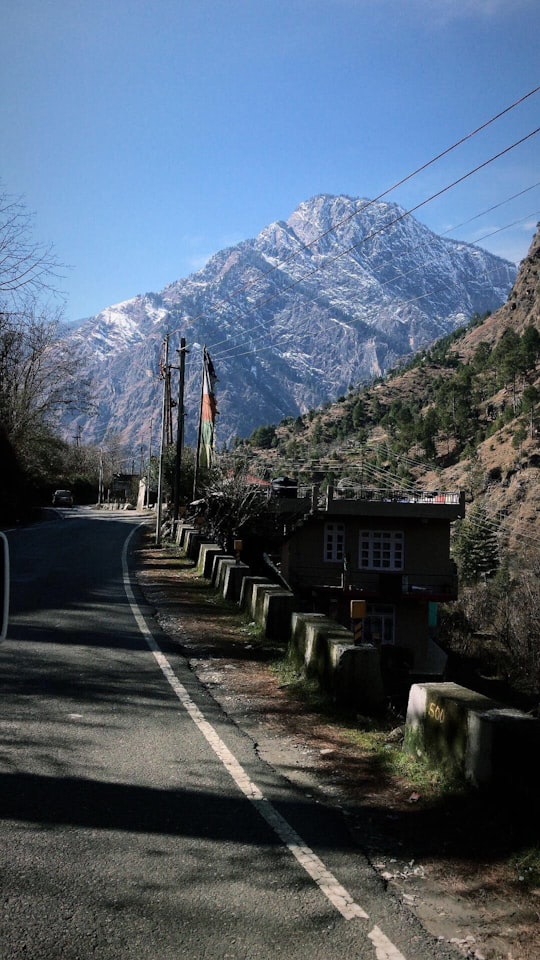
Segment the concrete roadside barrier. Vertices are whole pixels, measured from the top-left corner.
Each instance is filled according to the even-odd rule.
[[[260,626],[264,626],[264,610],[265,598],[272,593],[283,593],[283,587],[274,583],[266,581],[261,583],[255,583],[253,586],[251,607],[249,612],[252,617]]]
[[[261,623],[268,638],[284,643],[288,643],[291,632],[291,619],[295,602],[295,598],[292,592],[279,587],[275,590],[269,590],[262,587],[262,598]]]
[[[186,539],[188,532],[196,530],[196,526],[191,523],[187,522],[180,522],[177,527],[176,536],[176,542],[179,549],[184,550],[186,549]]]
[[[243,579],[241,589],[239,604],[244,611],[254,619],[253,610],[253,594],[256,585],[264,583],[269,585],[269,581],[265,578],[261,576],[248,575]]]
[[[196,528],[186,530],[184,538],[184,549],[187,557],[196,562],[198,558],[199,546],[201,542],[202,538],[200,531]]]
[[[207,579],[211,579],[213,565],[215,557],[220,556],[227,556],[226,551],[216,543],[210,542],[201,542],[199,545],[199,551],[197,569],[200,574]]]
[[[229,552],[228,554],[224,552],[214,555],[211,565],[210,579],[214,587],[217,587],[220,575],[221,566],[224,561],[231,561],[234,559]]]
[[[524,713],[454,683],[414,683],[409,695],[404,743],[404,750],[435,766],[441,767],[480,787],[489,784],[516,785],[524,783],[528,778],[540,745],[540,721]]]
[[[215,585],[224,598],[233,602],[238,602],[240,597],[241,588],[244,577],[248,575],[250,570],[249,566],[231,557],[219,557],[218,567]]]
[[[377,712],[384,703],[384,691],[380,666],[379,650],[371,645],[354,644],[352,632],[323,614],[305,612],[293,612],[291,620],[291,638],[289,646],[289,657],[307,676],[315,679],[320,687],[335,699],[338,704],[369,712]]]

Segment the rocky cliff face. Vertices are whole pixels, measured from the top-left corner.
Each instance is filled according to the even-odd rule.
[[[396,205],[323,194],[301,204],[286,221],[270,224],[257,237],[215,254],[201,271],[170,285],[160,292],[141,295],[103,311],[67,334],[71,350],[83,360],[95,383],[97,415],[65,424],[67,432],[79,426],[84,443],[100,442],[112,433],[131,445],[147,442],[151,418],[156,430],[160,414],[159,360],[165,334],[170,333],[170,362],[177,364],[176,350],[183,335],[188,349],[185,400],[187,444],[194,441],[197,427],[202,345],[207,345],[218,373],[219,444],[250,433],[256,426],[295,416],[336,397],[352,385],[383,375],[397,361],[467,321],[474,314],[496,309],[505,301],[515,279],[515,266],[476,247],[437,236]]]
[[[476,448],[474,460],[466,460],[443,472],[440,479],[448,487],[470,488],[472,474],[476,479],[475,497],[485,504],[487,512],[498,520],[511,550],[517,554],[538,549],[538,518],[540,510],[540,459],[536,410],[533,427],[530,414],[525,416],[518,404],[515,418]],[[481,325],[469,331],[459,345],[459,353],[466,361],[483,341],[493,347],[508,328],[520,335],[530,324],[540,331],[540,227],[534,237],[527,255],[522,262],[514,285],[507,302]],[[512,403],[512,389],[510,385],[485,400],[495,406]],[[527,384],[540,392],[540,370],[538,366],[527,378],[519,383],[520,393]],[[516,443],[516,434],[526,424],[527,432],[521,443]]]
[[[496,343],[504,331],[510,326],[519,335],[529,324],[533,324],[538,328],[540,324],[540,229],[537,229],[527,255],[522,261],[514,284],[506,303],[494,313],[480,326],[470,331],[463,342],[463,350],[467,355],[475,350],[479,342],[485,342],[492,346]]]

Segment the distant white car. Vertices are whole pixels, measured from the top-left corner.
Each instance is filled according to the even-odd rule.
[[[70,490],[67,490],[56,490],[53,495],[52,502],[53,506],[65,506],[72,507],[74,502],[72,494]]]

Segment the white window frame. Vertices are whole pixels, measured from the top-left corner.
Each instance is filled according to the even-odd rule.
[[[404,532],[397,530],[361,530],[359,537],[359,570],[402,571],[404,567]]]
[[[387,604],[368,604],[363,629],[363,636],[364,642],[375,643],[382,645],[395,645],[395,606]]]
[[[345,524],[334,522],[327,522],[324,526],[324,535],[323,558],[325,562],[343,562],[345,558]]]

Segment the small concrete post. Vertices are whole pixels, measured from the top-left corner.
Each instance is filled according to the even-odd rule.
[[[241,553],[243,549],[243,541],[240,539],[235,539],[233,544],[237,564],[240,563],[241,557]]]
[[[352,600],[350,604],[350,612],[355,646],[362,644],[363,622],[366,615],[366,600]]]

